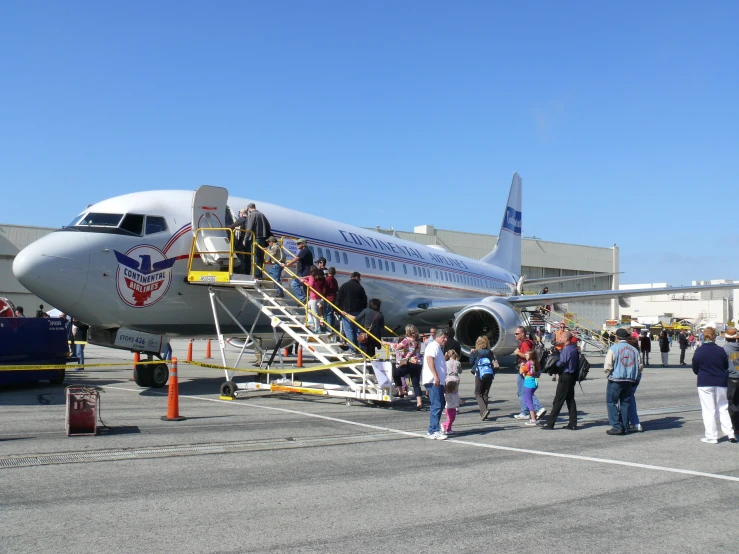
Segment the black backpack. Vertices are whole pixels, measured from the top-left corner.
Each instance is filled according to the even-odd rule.
[[[586,380],[588,374],[591,366],[589,362],[584,355],[580,354],[579,357],[578,368],[577,383],[580,384],[581,391],[585,392],[582,387],[582,381]]]
[[[544,368],[546,362],[549,356],[549,351],[545,348],[541,342],[536,344],[534,349],[535,355],[537,359],[539,368]]]

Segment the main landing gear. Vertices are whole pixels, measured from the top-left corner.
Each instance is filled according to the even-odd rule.
[[[144,365],[138,364],[134,366],[134,380],[137,385],[141,387],[154,388],[162,388],[167,384],[169,376],[169,369],[167,363],[163,362],[156,364],[148,364]],[[149,355],[149,361],[152,361],[152,357]]]

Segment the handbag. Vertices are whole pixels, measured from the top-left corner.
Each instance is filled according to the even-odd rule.
[[[361,344],[367,344],[369,341],[369,337],[368,333],[363,331],[364,332],[360,332],[357,336],[357,342]],[[371,328],[375,321],[379,312],[374,316],[374,317],[369,327],[371,330]]]

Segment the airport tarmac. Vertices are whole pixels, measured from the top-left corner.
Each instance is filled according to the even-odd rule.
[[[608,437],[602,358],[594,357],[589,379],[577,390],[580,430],[568,430],[542,431],[510,417],[519,411],[514,373],[510,368],[498,372],[491,391],[491,420],[481,422],[473,396],[473,378],[464,371],[461,394],[466,401],[453,428],[458,432],[445,441],[427,440],[428,411],[416,412],[413,402],[400,401],[387,408],[306,396],[253,394],[244,400],[219,401],[223,372],[179,363],[181,423],[161,421],[167,410],[166,389],[142,390],[131,381],[131,368],[69,372],[66,383],[102,386],[101,417],[107,427],[94,437],[66,437],[64,429],[64,386],[47,385],[0,387],[0,492],[0,552],[66,552],[88,550],[119,552],[347,552],[425,551],[430,552],[735,552],[733,528],[739,514],[739,446],[722,439],[718,445],[702,444],[703,426],[692,370],[676,367],[680,350],[672,350],[670,368],[648,367],[636,397],[645,433]],[[87,363],[128,362],[128,354],[91,346],[86,349]],[[537,396],[549,410],[556,384],[544,376]],[[174,341],[175,356],[185,359],[185,341]],[[194,359],[203,360],[204,342],[197,341]]]

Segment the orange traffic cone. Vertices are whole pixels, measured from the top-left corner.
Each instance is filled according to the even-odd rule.
[[[211,340],[210,337],[207,341],[206,350],[205,359],[212,359],[211,350]]]
[[[134,368],[133,370],[135,375],[136,368],[136,366],[140,361],[140,353],[138,352],[134,352],[133,359],[133,363]],[[135,378],[133,375],[130,380],[135,382]]]
[[[178,387],[177,364],[177,358],[172,358],[170,372],[168,398],[168,404],[167,415],[160,418],[164,421],[181,421],[187,419],[179,415],[179,396]]]
[[[302,368],[303,366],[303,351],[302,346],[298,346],[297,362],[296,367],[298,368]]]
[[[190,339],[188,345],[187,355],[186,362],[190,362],[192,361],[193,347],[193,339]]]

